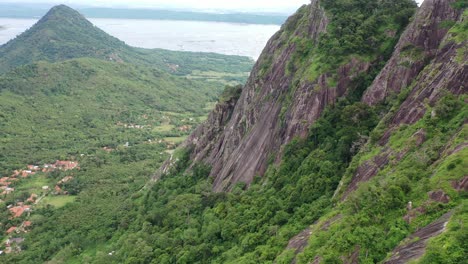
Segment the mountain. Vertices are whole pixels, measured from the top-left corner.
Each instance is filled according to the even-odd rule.
[[[467,6],[464,0],[426,0],[419,9],[412,0],[375,1],[371,0],[314,0],[297,11],[269,41],[244,87],[230,87],[224,91],[210,115],[164,163],[154,175],[153,181],[123,199],[111,191],[102,193],[119,201],[117,206],[111,201],[94,206],[98,194],[81,192],[77,203],[58,211],[40,211],[34,216],[42,220],[25,237],[23,253],[6,257],[10,263],[281,263],[464,263],[467,253],[467,153],[466,148],[468,75]],[[112,178],[104,174],[102,182],[98,176],[93,183],[104,185]],[[118,173],[118,192],[126,193],[121,187],[125,177]],[[95,218],[85,214],[85,209],[94,210]],[[127,171],[137,182],[139,176]],[[92,177],[84,172],[83,179]]]
[[[110,36],[90,23],[76,11],[63,5],[53,8],[30,29],[13,40],[2,46],[0,50],[2,70],[3,72],[17,66],[40,60],[57,61],[81,57],[92,57],[109,60],[114,55],[116,60],[120,60],[119,53],[123,51],[127,51],[128,47],[122,42],[117,39]]]
[[[410,1],[397,1],[383,3],[355,1],[315,1],[299,10],[268,43],[240,96],[217,106],[206,123],[199,127],[184,144],[185,152],[181,151],[182,166],[167,161],[155,178],[155,191],[164,190],[168,178],[186,174],[200,177],[199,164],[204,164],[212,182],[212,190],[219,195],[212,208],[201,209],[201,219],[208,217],[218,224],[222,239],[229,228],[235,238],[215,245],[227,247],[226,251],[212,259],[226,263],[247,263],[250,258],[266,264],[274,260],[278,263],[406,263],[418,259],[422,263],[460,262],[466,254],[463,244],[467,234],[463,224],[466,220],[466,173],[462,172],[466,166],[467,70],[466,5],[463,1],[427,0],[410,20],[415,4]],[[281,253],[277,251],[281,244],[286,249]],[[302,224],[306,227],[302,231],[295,229]],[[167,227],[162,223],[154,222],[156,226]],[[207,224],[201,230],[215,227]],[[232,196],[222,196],[228,190]],[[147,208],[158,208],[149,204]]]
[[[50,239],[45,229],[59,231],[49,225],[69,227],[60,230],[72,235],[85,234],[75,226],[101,227],[100,235],[83,241],[98,243],[115,231],[126,214],[132,196],[144,187],[151,175],[174,150],[207,115],[226,85],[244,83],[253,62],[250,58],[212,54],[138,49],[130,47],[95,27],[77,12],[65,6],[57,6],[29,30],[0,48],[0,263],[37,262],[29,258],[21,260],[8,260],[28,246],[20,245],[23,241],[34,243],[32,239],[23,240],[33,224],[42,235],[30,236],[44,242]],[[64,230],[73,227],[77,233]]]
[[[359,96],[367,82],[376,74],[391,51],[414,9],[414,3],[403,1],[393,4],[374,5],[375,14],[353,5],[353,10],[348,10],[339,3],[335,4],[325,1],[323,5],[334,14],[335,22],[330,26],[330,19],[318,1],[313,1],[311,5],[302,7],[269,42],[254,69],[242,95],[233,110],[231,119],[226,123],[226,129],[219,134],[207,138],[205,134],[196,132],[186,144],[195,146],[195,150],[192,156],[195,162],[202,161],[212,166],[211,176],[215,178],[214,191],[230,190],[239,181],[250,184],[256,175],[263,175],[268,167],[269,160],[280,160],[283,154],[283,147],[296,137],[306,138],[311,125],[319,118],[326,107],[335,104],[339,98],[355,93]],[[337,24],[344,24],[355,13],[363,17],[357,27],[352,25],[339,30],[335,28]],[[386,11],[394,8],[400,10],[394,16],[384,15]],[[330,27],[335,30],[324,33]],[[344,16],[336,19],[337,14]],[[212,127],[212,123],[205,126]]]
[[[95,26],[76,11],[64,5],[54,7],[31,28],[19,36],[0,47],[0,74],[19,66],[42,60],[53,62],[76,58],[89,57],[118,62],[125,62],[159,68],[173,74],[188,75],[194,70],[211,71],[220,72],[224,71],[237,74],[248,72],[252,64],[251,59],[245,57],[229,56],[214,54],[166,51],[158,49],[154,50],[149,50],[130,47],[123,42],[109,35]]]

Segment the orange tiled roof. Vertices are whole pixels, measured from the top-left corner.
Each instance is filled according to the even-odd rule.
[[[17,228],[16,226],[13,226],[9,228],[6,232],[8,234],[9,234],[15,231]]]
[[[25,211],[31,208],[28,206],[15,206],[17,207],[13,207],[9,209],[12,214],[13,214],[13,218],[17,218],[21,216],[24,212]]]

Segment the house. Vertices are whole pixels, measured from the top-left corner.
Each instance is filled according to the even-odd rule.
[[[30,210],[30,206],[24,205],[19,205],[21,206],[17,206],[10,208],[9,207],[9,211],[12,213],[13,217],[12,215],[13,218],[17,218],[22,216],[24,212],[29,212]]]
[[[55,194],[58,195],[62,194],[63,192],[63,191],[57,184],[54,189],[55,190]]]
[[[38,171],[40,169],[39,166],[31,165],[29,165],[27,166],[28,170],[33,171]]]
[[[15,245],[19,245],[24,242],[24,238],[10,238],[8,239],[7,239],[5,243],[6,247],[12,247],[10,246],[17,244]]]
[[[67,171],[67,170],[71,170],[77,168],[79,168],[79,164],[77,162],[69,161],[61,161],[57,160],[54,165],[55,165],[56,168]]]
[[[21,171],[21,177],[25,178],[31,175],[33,175],[36,173],[31,171],[31,170],[23,170],[25,171]]]
[[[10,234],[16,231],[17,229],[17,227],[15,226],[13,226],[9,228],[6,232],[8,234]]]
[[[190,130],[191,130],[192,127],[188,125],[184,125],[178,128],[178,130],[182,132],[186,132]]]
[[[103,147],[102,149],[107,152],[111,152],[115,150],[114,149],[109,147]]]
[[[27,233],[29,230],[32,224],[32,222],[30,221],[24,221],[21,225],[16,231],[18,232],[16,233],[24,232],[22,233]]]
[[[16,189],[5,186],[2,186],[1,185],[0,190],[2,190],[4,191],[0,194],[3,195],[7,195],[13,192],[14,192],[14,190]]]
[[[56,168],[57,167],[53,164],[44,164],[42,171],[43,172],[45,173],[54,171]]]
[[[64,178],[57,183],[58,185],[66,183],[72,180],[73,178],[73,176],[68,176]]]
[[[9,181],[10,178],[8,177],[4,177],[0,178],[0,186],[8,186],[10,182]]]
[[[38,196],[37,195],[33,193],[34,194],[30,194],[32,195],[27,199],[27,203],[28,202],[34,203],[37,199]]]

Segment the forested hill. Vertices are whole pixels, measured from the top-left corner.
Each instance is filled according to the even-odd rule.
[[[140,49],[131,47],[116,38],[109,35],[95,26],[76,11],[64,5],[60,5],[53,8],[31,28],[19,36],[0,47],[0,73],[3,73],[15,67],[42,60],[53,62],[75,58],[88,57],[118,62],[125,62],[158,68],[174,74],[183,75],[189,74],[194,70],[205,71],[228,72],[238,74],[250,71],[253,61],[246,57],[232,56],[204,53],[178,52],[173,51]]]

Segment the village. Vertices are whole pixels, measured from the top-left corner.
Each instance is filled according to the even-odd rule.
[[[72,201],[76,196],[69,194],[67,190],[66,185],[72,181],[74,177],[72,172],[65,174],[52,174],[55,172],[62,172],[76,170],[80,169],[79,162],[70,160],[57,160],[53,163],[48,163],[40,165],[28,165],[21,169],[17,169],[12,172],[10,176],[4,176],[0,178],[0,204],[7,214],[6,222],[0,223],[0,228],[3,223],[3,234],[0,234],[0,255],[22,252],[23,242],[28,238],[24,235],[31,231],[34,226],[34,217],[33,212],[50,204],[56,206],[56,204],[66,204],[62,201]],[[144,121],[145,125],[141,124],[119,122],[115,125],[131,130],[135,129],[140,130],[145,129],[153,132],[158,133],[159,137],[145,140],[142,144],[159,144],[164,145],[166,151],[160,153],[161,156],[167,153],[172,154],[177,145],[187,138],[187,134],[193,129],[194,118],[183,119],[181,123],[175,124],[171,124],[171,117],[167,116],[163,116],[163,123],[155,127]],[[108,153],[118,150],[118,147],[112,146],[102,146],[101,150]],[[130,147],[130,143],[128,142],[121,146],[126,148]],[[24,188],[24,185],[34,185],[34,188]],[[145,114],[142,118],[146,121],[149,117]],[[18,195],[27,192],[29,196]],[[25,197],[17,200],[18,196]],[[61,201],[53,204],[52,201]],[[82,158],[86,154],[81,154]],[[60,175],[58,179],[56,175]],[[54,181],[51,180],[55,177]]]
[[[62,189],[63,185],[73,180],[73,176],[66,176],[55,184],[54,188],[44,185],[40,187],[40,192],[36,193],[31,193],[29,197],[24,201],[16,201],[5,204],[10,216],[6,225],[7,228],[5,234],[7,238],[0,244],[0,254],[7,254],[21,251],[21,245],[24,241],[22,234],[28,233],[34,223],[28,220],[33,209],[48,195],[68,195],[68,192]],[[15,192],[15,186],[22,180],[26,180],[42,173],[46,175],[55,171],[69,171],[80,168],[78,162],[72,161],[64,161],[58,160],[54,163],[50,164],[43,164],[42,166],[34,165],[29,165],[24,169],[14,170],[10,177],[4,177],[0,178],[0,204],[4,204],[6,198]],[[13,223],[20,223],[18,226]]]

